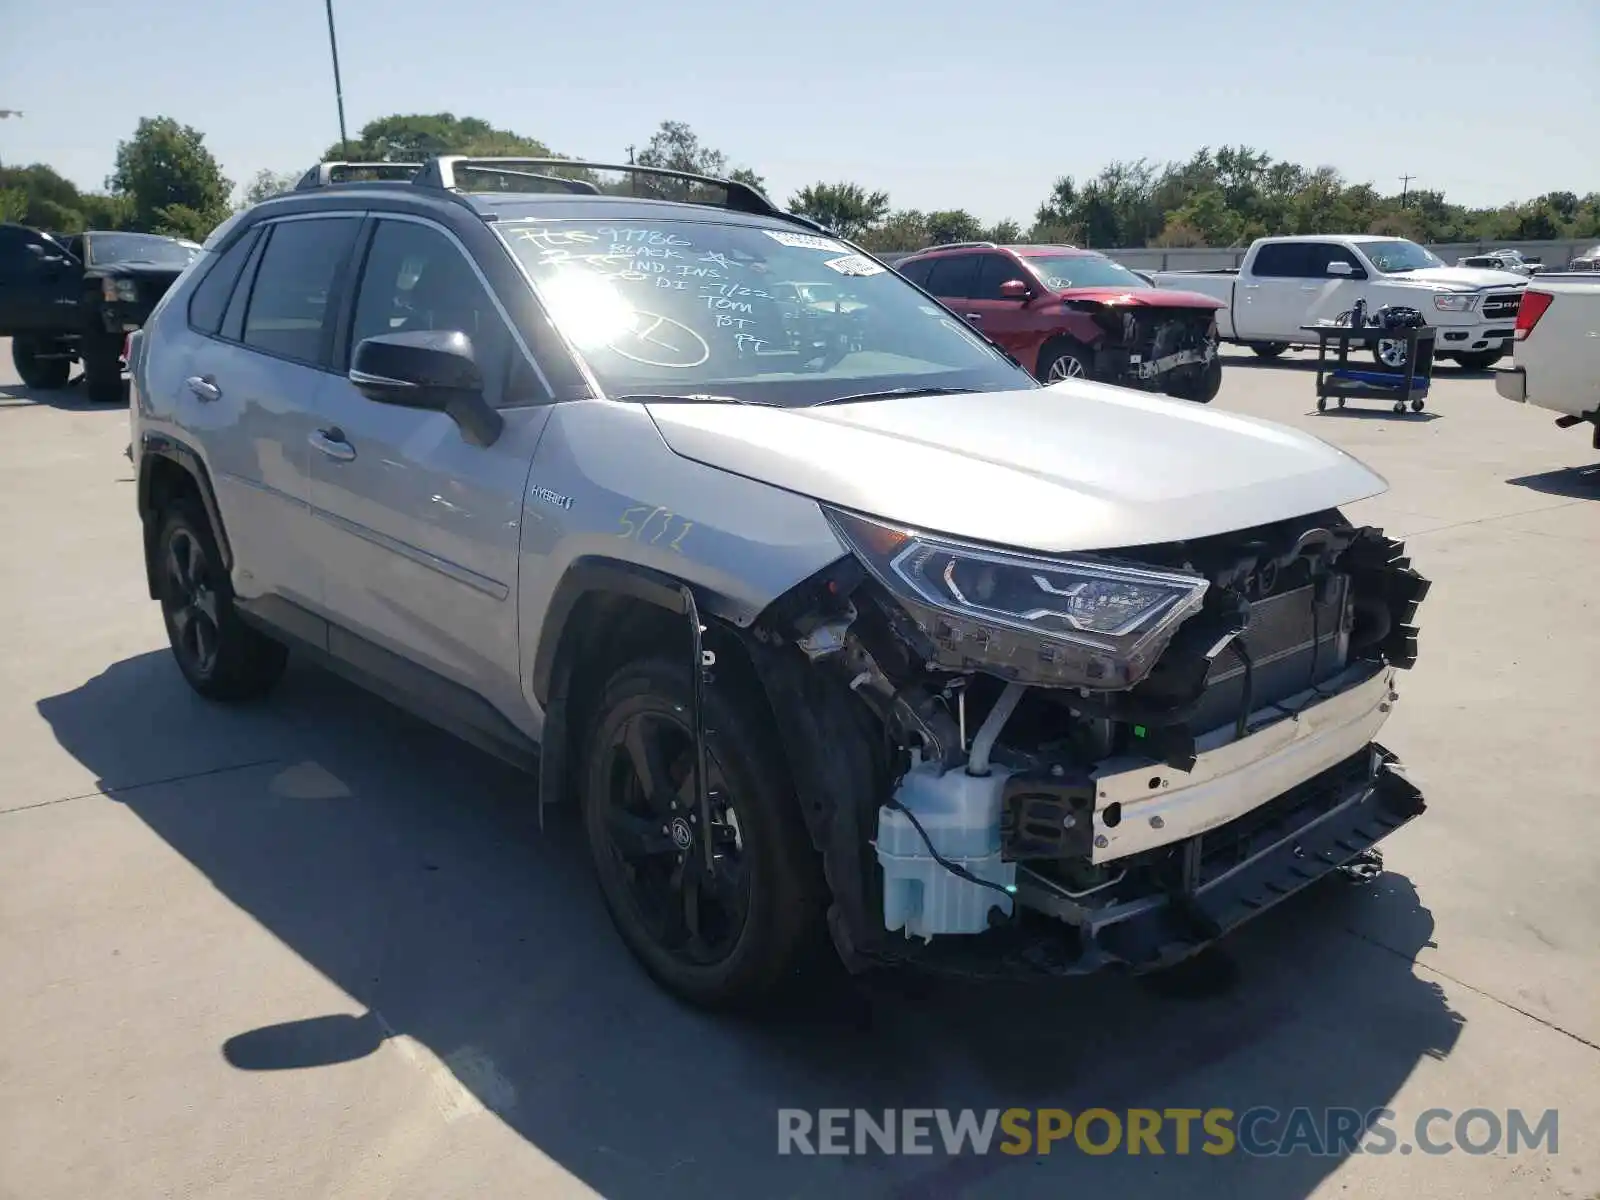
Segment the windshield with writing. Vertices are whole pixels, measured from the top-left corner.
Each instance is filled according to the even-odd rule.
[[[729,396],[755,403],[800,407],[870,392],[928,388],[984,391],[1038,386],[949,312],[935,305],[893,272],[835,240],[815,234],[741,224],[675,219],[617,223],[586,220],[506,220],[492,225],[529,271],[549,312],[609,395]]]
[[[1047,288],[1054,290],[1083,287],[1110,287],[1140,289],[1151,286],[1129,269],[1112,260],[1095,255],[1027,255],[1021,260],[1033,270]]]
[[[116,263],[147,263],[181,269],[187,266],[200,251],[200,247],[195,243],[153,235],[130,233],[96,233],[87,236],[88,265],[106,265]]]
[[[1410,241],[1396,240],[1365,243],[1361,243],[1359,247],[1379,270],[1386,273],[1393,273],[1445,265],[1442,260],[1423,247]]]

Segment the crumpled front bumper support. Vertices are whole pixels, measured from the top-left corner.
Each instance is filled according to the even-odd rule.
[[[1283,900],[1371,850],[1378,842],[1425,811],[1423,794],[1405,777],[1394,755],[1374,744],[1372,771],[1365,780],[1341,777],[1339,767],[1300,786],[1305,790],[1337,790],[1333,806],[1283,831],[1273,831],[1252,846],[1248,858],[1197,882],[1191,891],[1179,890],[1121,913],[1114,909],[1092,920],[1085,930],[1087,958],[1123,963],[1140,970],[1162,967],[1189,956]],[[1292,792],[1283,799],[1292,803],[1296,798]]]
[[[1183,885],[1138,895],[1091,910],[1064,899],[1037,878],[1018,872],[1018,901],[1033,912],[1031,922],[995,929],[976,939],[938,939],[916,960],[919,966],[940,973],[972,977],[1026,977],[1083,975],[1117,965],[1140,973],[1166,967],[1190,957],[1302,889],[1367,855],[1381,840],[1425,811],[1425,802],[1392,753],[1374,743],[1360,753],[1304,782],[1273,802],[1280,816],[1247,833],[1225,827],[1187,840]],[[1208,841],[1224,852],[1219,858],[1206,848]]]

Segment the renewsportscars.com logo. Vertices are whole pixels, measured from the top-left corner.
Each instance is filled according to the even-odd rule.
[[[1296,1107],[1286,1112],[1260,1105],[1238,1112],[1228,1108],[1086,1109],[1075,1113],[1064,1109],[860,1109],[778,1109],[778,1151],[780,1155],[965,1154],[1047,1155],[1056,1149],[1092,1155],[1222,1155],[1343,1157],[1352,1154],[1518,1154],[1532,1150],[1559,1153],[1559,1110],[1548,1109],[1532,1116],[1520,1109],[1426,1109],[1408,1123],[1398,1122],[1394,1110]]]

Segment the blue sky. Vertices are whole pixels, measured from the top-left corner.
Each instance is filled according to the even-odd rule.
[[[813,0],[768,6],[703,0],[548,5],[508,0],[335,0],[348,128],[392,112],[454,111],[537,137],[563,153],[614,160],[666,118],[688,121],[707,143],[761,172],[780,200],[810,181],[852,179],[887,191],[896,207],[964,207],[985,219],[1028,219],[1058,174],[1091,175],[1112,158],[1183,158],[1202,144],[1244,143],[1308,165],[1334,164],[1348,176],[1397,190],[1402,173],[1465,204],[1496,204],[1556,189],[1599,190],[1600,4],[1593,0],[1524,0],[1520,3],[1342,0],[1312,8],[1257,0],[1055,0],[974,4],[967,0]],[[0,161],[47,161],[82,186],[99,187],[139,116],[166,114],[198,127],[236,184],[261,168],[304,169],[338,136],[323,0],[143,0],[132,6],[57,0],[43,35],[0,39],[0,105],[26,114],[0,123]]]

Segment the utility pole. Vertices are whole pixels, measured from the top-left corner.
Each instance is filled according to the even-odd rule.
[[[348,160],[349,155],[342,92],[342,86],[335,30],[332,0],[325,0],[335,85],[342,156]]]
[[[1403,209],[1406,205],[1409,188],[1409,182],[1416,177],[1408,174],[1402,176],[1403,187],[1400,205]]]

